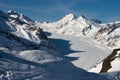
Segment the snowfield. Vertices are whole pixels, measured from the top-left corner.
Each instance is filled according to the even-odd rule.
[[[54,42],[55,45],[57,50],[59,53],[61,55],[72,62],[74,65],[80,68],[87,70],[89,69],[101,61],[110,54],[112,50],[108,48],[104,45],[97,44],[95,43],[89,38],[78,37],[72,36],[63,35],[55,33],[51,33],[51,35],[47,37],[52,40],[50,41]]]
[[[62,58],[56,57],[55,57],[52,55],[51,55],[45,51],[35,50],[27,50],[25,51],[21,51],[19,54],[20,57],[27,60],[38,63],[42,63],[41,64],[50,62],[62,60]]]
[[[11,55],[11,53],[4,52],[0,50],[0,55],[2,55],[2,58],[0,58],[0,64],[1,62],[0,67],[0,79],[3,80],[74,80],[72,79],[79,80],[102,80],[100,79],[104,80],[108,80],[104,76],[92,73],[89,73],[82,69],[76,67],[72,65],[69,61],[63,60],[53,61],[42,64],[33,62],[31,61],[22,59],[13,55]]]

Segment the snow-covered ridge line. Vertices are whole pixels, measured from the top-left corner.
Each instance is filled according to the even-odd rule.
[[[29,57],[30,55],[34,56],[34,60],[32,57],[32,59],[35,63],[36,62],[40,63],[40,60],[42,59],[41,55],[44,57],[46,59],[47,58],[51,59],[51,62],[53,58],[54,59],[58,60],[57,59],[53,57],[55,56],[47,57],[50,56],[50,54],[55,54],[55,49],[51,43],[48,39],[47,37],[39,26],[36,26],[35,22],[30,19],[27,17],[21,14],[19,14],[13,11],[10,11],[7,13],[0,11],[0,50],[6,51],[7,49],[8,53],[9,51],[13,51],[15,52],[15,56],[18,56],[31,61],[31,59],[31,58],[25,58],[28,56],[24,57],[23,55],[18,55],[21,54],[21,53],[26,50],[30,50],[29,53],[30,51]],[[46,53],[46,55],[47,55],[49,56],[44,56],[43,53]],[[43,54],[40,55],[38,54],[41,53]],[[24,56],[26,53],[24,52]],[[9,52],[11,53],[13,53],[13,52]],[[33,50],[38,50],[36,51]],[[37,53],[35,54],[32,53]],[[45,61],[48,62],[50,61]],[[7,45],[8,44],[10,45]],[[17,53],[19,54],[16,54]]]
[[[119,31],[120,33],[120,22],[116,22],[118,23],[106,24],[102,25],[100,29],[98,31],[94,36],[93,38],[99,42],[104,44],[114,49],[116,48],[120,48],[120,43],[119,45],[120,41],[120,36]]]
[[[67,35],[82,36],[90,36],[96,32],[98,31],[99,27],[98,23],[96,22],[94,21],[96,20],[90,20],[83,16],[80,16],[76,17],[76,16],[72,14],[69,14],[67,15],[61,19],[55,22],[51,23],[52,22],[48,23],[50,22],[46,23],[47,22],[42,23],[38,23],[38,25],[42,28],[44,28],[44,30],[49,30],[49,31],[58,33]]]
[[[108,46],[112,48],[118,48],[120,47],[119,42],[120,44],[119,40],[120,42],[120,33],[119,35],[120,29],[120,21],[116,21],[111,23],[107,23],[105,24],[101,23],[101,21],[93,19],[87,19],[86,17],[82,16],[76,16],[73,14],[69,14],[67,15],[61,19],[55,22],[49,22],[37,23],[37,25],[38,25],[46,31],[60,33],[60,34],[69,35],[77,36],[82,37],[80,36],[84,37],[88,37],[93,39]]]

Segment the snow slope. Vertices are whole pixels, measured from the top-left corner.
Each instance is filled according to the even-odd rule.
[[[13,47],[13,50],[17,50],[19,51],[22,47],[22,50],[27,49],[37,49],[46,50],[46,51],[48,50],[49,52],[54,48],[50,42],[48,41],[47,37],[44,33],[39,27],[40,26],[36,26],[35,23],[36,22],[34,22],[28,18],[21,14],[15,13],[17,12],[10,11],[7,13],[5,13],[1,11],[0,14],[0,34],[1,34],[0,36],[5,38],[9,40],[15,44],[12,45],[16,45],[10,48],[12,49]],[[9,47],[8,45],[7,47]]]
[[[119,45],[120,41],[120,33],[119,35],[120,29],[120,22],[118,21],[116,22],[106,24],[102,24],[101,27],[101,28],[97,33],[96,35],[95,33],[94,39],[100,42],[101,43],[102,43],[110,47],[115,49],[116,48],[120,48],[120,43]]]

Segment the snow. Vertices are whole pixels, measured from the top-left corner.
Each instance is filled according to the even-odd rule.
[[[52,34],[48,37],[50,38],[52,42],[54,42],[55,45],[57,50],[61,56],[62,55],[64,57],[69,57],[66,59],[71,60],[72,63],[76,66],[83,69],[87,70],[91,68],[91,67],[95,65],[101,61],[111,53],[111,49],[108,48],[104,45],[97,44],[92,41],[92,40],[88,38],[78,37],[72,36],[62,35],[55,33],[50,33]],[[102,48],[97,47],[96,45],[102,46],[100,47]],[[72,59],[73,57],[73,61]]]
[[[78,68],[74,66],[68,61],[64,60],[48,62],[49,63],[40,64],[25,60],[12,55],[10,54],[12,53],[8,53],[1,51],[0,50],[0,55],[2,55],[2,58],[0,58],[0,63],[3,65],[0,65],[0,70],[1,76],[0,74],[0,79],[5,79],[16,80],[20,79],[21,80],[73,80],[73,77],[76,80],[81,80],[79,79],[85,80],[89,79],[90,80],[102,80],[100,79],[104,80],[108,80],[106,78],[100,75],[92,73],[89,73],[82,69]]]
[[[116,58],[118,59],[115,59],[115,60],[111,62],[112,68],[107,71],[109,72],[116,71],[120,71],[120,59]]]
[[[104,73],[102,75],[106,77],[107,77],[108,80],[120,80],[120,71],[118,71],[114,72]]]
[[[119,71],[120,71],[120,52],[119,50],[116,56],[118,58],[114,58],[116,59],[112,61],[111,64],[112,68],[109,69],[108,72]]]
[[[115,58],[111,63],[111,68],[106,72],[111,72],[120,71],[120,67],[119,69],[120,65],[120,51],[117,51],[117,55],[116,53]],[[103,61],[101,62],[94,67],[93,67],[89,70],[87,71],[92,72],[99,73],[102,68]]]
[[[74,65],[80,68],[87,70],[91,69],[91,67],[92,67],[99,63],[106,57],[110,54],[112,50],[103,44],[103,45],[99,43],[90,37],[94,37],[94,36],[98,31],[101,28],[100,25],[96,24],[97,23],[92,22],[86,18],[82,16],[77,17],[72,14],[69,14],[67,15],[58,21],[52,23],[48,23],[44,22],[45,23],[38,23],[36,24],[45,31],[52,35],[49,36],[49,37],[53,43],[54,43],[56,47],[58,52],[64,57],[68,57],[67,59],[71,61]],[[68,51],[63,51],[66,50]],[[65,55],[62,55],[63,54]]]
[[[0,11],[0,79],[3,80],[56,80],[107,80],[108,77],[104,76],[106,75],[110,77],[113,76],[115,77],[117,75],[117,80],[119,76],[117,73],[113,75],[101,74],[92,73],[85,71],[90,69],[101,61],[111,53],[111,49],[102,44],[98,44],[91,39],[90,37],[98,31],[99,29],[97,24],[92,22],[86,18],[82,16],[76,17],[72,14],[69,14],[60,20],[56,22],[50,23],[36,23],[36,24],[30,19],[22,14],[19,14],[13,11],[10,11],[7,13]],[[43,28],[46,32],[46,33],[49,37],[49,39],[47,39],[47,38],[39,27],[39,26]],[[113,65],[117,63],[119,59],[117,58],[112,63]],[[54,49],[53,45],[49,42],[49,40],[54,43],[55,47]],[[114,66],[116,67],[113,67],[114,70],[118,70],[118,66]],[[60,53],[56,54],[55,55],[55,48]],[[100,70],[101,63],[99,67],[99,65],[97,66]]]
[[[72,20],[76,17],[75,16],[74,14],[69,14],[67,15],[60,20],[63,22],[67,22]]]
[[[102,62],[100,63],[88,70],[90,72],[92,72],[99,73],[102,68]]]
[[[98,25],[99,27],[99,25],[95,23],[93,25],[92,21],[91,21],[86,18],[82,16],[79,16],[77,17],[72,14],[69,14],[67,15],[61,19],[55,22],[51,23],[45,23],[47,22],[41,23],[36,24],[38,25],[45,30],[49,30],[50,32],[54,32],[66,35],[81,36],[85,36],[85,35],[90,37],[91,36],[93,35],[91,34],[95,34],[99,29]]]
[[[98,41],[114,49],[117,48],[119,48],[120,46],[119,42],[120,44],[120,33],[119,35],[120,29],[120,24],[118,20],[115,24],[115,22],[113,23],[106,24],[102,25],[101,26],[100,30],[96,33],[98,34],[95,34],[95,36],[93,38]]]
[[[63,59],[62,58],[56,57],[52,55],[48,54],[49,53],[45,51],[35,50],[28,50],[24,51],[21,51],[19,54],[20,57],[27,60],[38,63],[42,63],[41,64],[55,61],[59,61]]]

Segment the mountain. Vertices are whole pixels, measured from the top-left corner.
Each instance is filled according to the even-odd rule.
[[[49,41],[47,37],[42,30],[41,28],[40,30],[39,26],[36,26],[34,22],[25,16],[21,14],[17,14],[16,12],[10,11],[7,13],[3,13],[5,12],[0,11],[0,44],[1,48],[0,50],[11,51],[15,51],[16,53],[20,53],[20,54],[15,54],[21,56],[22,58],[27,59],[28,59],[28,58],[24,58],[24,56],[20,55],[21,54],[26,54],[26,52],[22,52],[26,50],[31,50],[31,51],[32,53],[29,53],[28,51],[29,55],[35,55],[35,54],[31,54],[36,52],[37,51],[32,51],[33,50],[38,50],[45,51],[42,53],[49,53],[54,54],[55,52],[55,50],[51,43]],[[37,57],[34,57],[33,61],[34,60],[36,63]],[[38,62],[39,62],[39,58],[41,59],[40,55],[38,58]],[[29,61],[30,60],[33,60],[31,59],[29,57]],[[36,53],[37,55],[38,53],[38,52]]]
[[[101,28],[94,37],[94,39],[102,43],[104,43],[104,44],[113,48],[120,48],[120,43],[119,45],[120,41],[120,36],[119,31],[120,33],[120,23],[118,20],[117,22],[105,24],[101,24],[101,26],[100,24]]]
[[[105,62],[105,65],[107,65],[105,68],[108,68],[108,72],[109,72],[110,69],[111,71],[115,71],[114,73],[104,73],[104,75],[107,75],[108,76],[109,80],[119,80],[119,68],[118,68],[119,64],[116,64],[116,63],[119,63],[119,53],[116,54],[116,51],[113,57],[113,54],[115,50],[120,48],[120,45],[119,44],[120,39],[119,38],[120,35],[119,32],[120,32],[119,26],[120,26],[120,21],[112,22],[112,23],[105,23],[103,24],[100,20],[97,20],[97,19],[88,19],[85,16],[76,16],[72,14],[69,14],[67,15],[61,19],[55,22],[44,22],[44,23],[39,23],[37,25],[39,25],[45,31],[52,34],[51,34],[49,38],[68,40],[71,46],[70,47],[71,50],[78,50],[80,49],[83,50],[83,52],[72,52],[72,51],[70,51],[70,53],[65,55],[71,57],[79,58],[72,61],[71,61],[75,66],[85,69],[91,72],[96,72],[99,73],[104,67],[103,66]],[[93,65],[92,67],[91,64],[94,64],[92,62],[90,62],[92,60],[93,57],[95,57],[94,59],[93,62],[97,61],[97,63]],[[59,45],[58,48],[63,44],[60,42],[60,44],[59,43],[55,43]],[[60,50],[61,52],[64,53],[64,50],[61,50],[64,49],[64,47],[62,49],[57,49]],[[61,34],[63,37],[59,36],[58,33]],[[91,57],[91,54],[95,54]],[[109,52],[109,54],[105,55],[107,53]],[[86,62],[86,57],[88,61]],[[88,64],[90,64],[90,66],[88,67]],[[91,66],[91,69],[89,70],[89,68]],[[101,60],[101,61],[97,61],[97,60]],[[102,60],[100,59],[101,56]],[[87,51],[89,54],[87,54]],[[89,59],[89,57],[92,59]],[[116,79],[114,78],[117,77]],[[76,38],[75,36],[77,36]],[[74,41],[76,41],[75,43]],[[85,53],[86,55],[84,55]],[[88,57],[88,55],[90,56]],[[84,58],[83,56],[85,56]],[[83,63],[84,61],[85,63]],[[110,65],[108,66],[108,64]],[[111,77],[110,75],[112,75]],[[112,54],[112,57],[111,57]],[[87,68],[86,68],[87,65]]]
[[[80,68],[75,67],[71,62],[58,55],[58,54],[54,46],[53,45],[42,30],[34,21],[27,17],[22,14],[17,14],[19,13],[10,10],[10,11],[6,13],[2,11],[0,11],[0,79],[3,80],[74,80],[88,80],[86,79],[93,80],[107,80],[107,78],[100,74],[90,73]]]
[[[42,49],[43,47],[43,51],[45,49],[49,51],[53,49],[54,49],[54,48],[51,44],[47,38],[47,37],[42,30],[41,28],[40,30],[39,26],[36,26],[34,22],[25,16],[21,14],[18,14],[12,11],[10,11],[7,13],[0,12],[3,14],[0,14],[0,22],[1,20],[0,25],[1,25],[0,28],[1,37],[6,37],[10,40],[12,40],[12,42],[15,42],[19,44],[15,44],[13,47],[10,48],[18,49],[19,51],[19,47],[20,47],[28,49]],[[23,46],[25,47],[22,47]]]
[[[78,16],[78,17],[72,14],[69,14],[67,15],[61,19],[55,22],[49,23],[43,22],[45,23],[41,23],[37,24],[40,25],[42,29],[44,26],[44,30],[47,30],[50,29],[48,30],[54,32],[67,35],[82,36],[92,36],[92,34],[94,34],[98,31],[99,27],[97,23],[96,22],[92,20],[88,20],[85,16]]]
[[[94,19],[88,19],[84,16],[76,16],[72,14],[69,14],[65,16],[61,19],[55,22],[50,22],[38,23],[39,26],[45,30],[48,31],[56,33],[58,33],[66,35],[70,35],[84,37],[88,37],[100,43],[102,43],[110,47],[111,48],[118,48],[120,47],[119,43],[120,39],[119,30],[120,32],[120,21],[115,21],[117,22],[103,24],[100,20]]]

